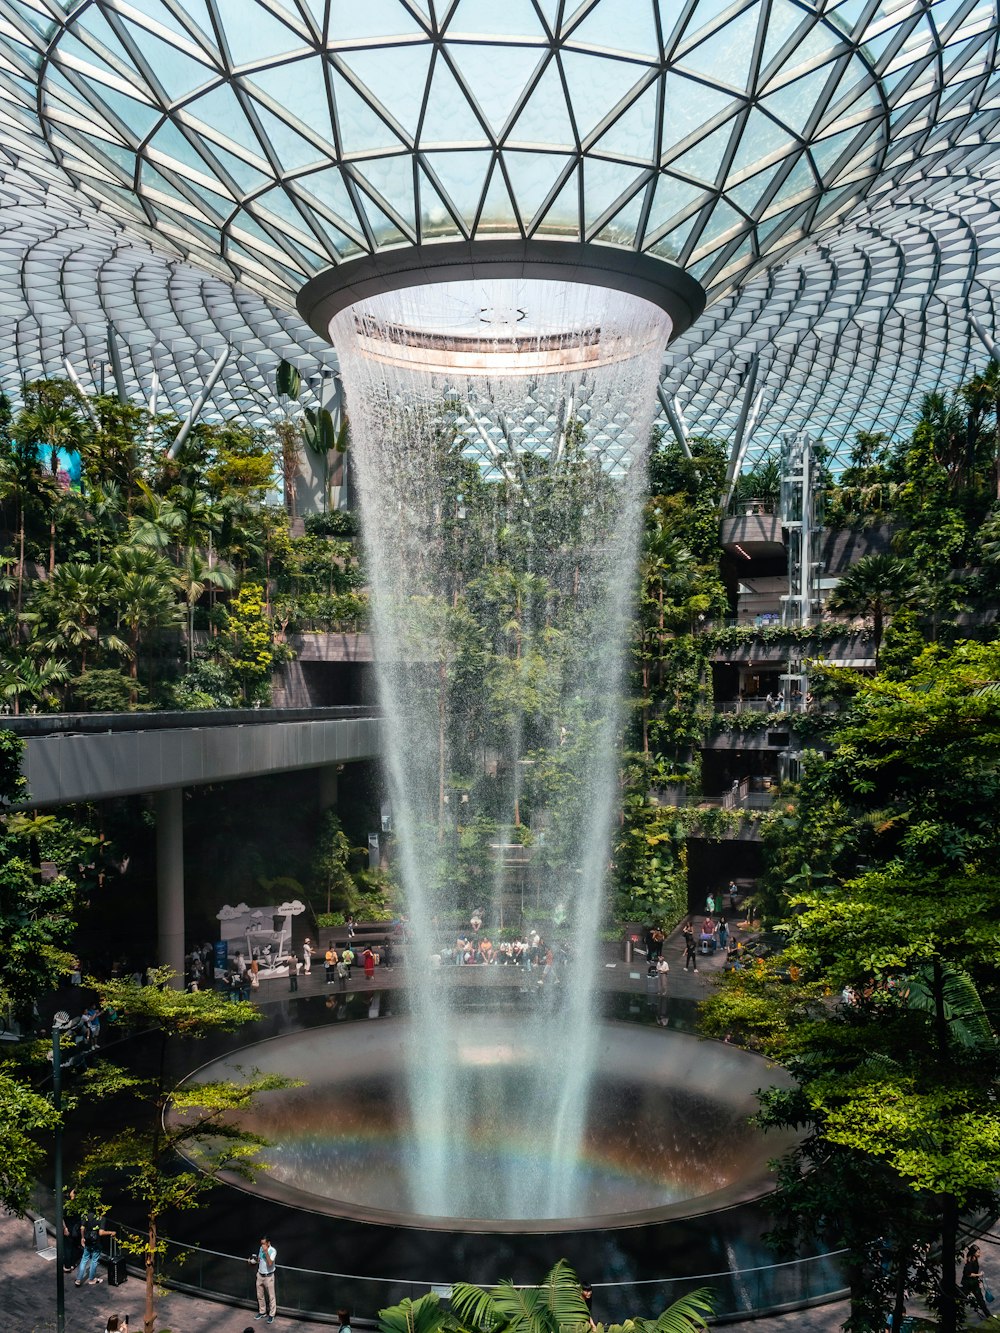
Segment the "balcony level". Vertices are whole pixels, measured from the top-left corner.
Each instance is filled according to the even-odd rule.
[[[785,552],[781,522],[773,503],[761,500],[750,500],[739,503],[737,512],[724,518],[721,525],[720,539],[723,549],[730,555],[745,561],[772,560],[784,558]]]

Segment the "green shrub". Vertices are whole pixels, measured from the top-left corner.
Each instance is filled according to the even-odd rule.
[[[136,703],[146,697],[146,689],[138,683],[116,669],[103,668],[89,670],[71,681],[74,702],[82,709],[99,712],[117,712],[128,711],[133,705],[133,695]]]

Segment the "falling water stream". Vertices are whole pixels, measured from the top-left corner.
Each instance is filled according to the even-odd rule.
[[[507,1218],[569,1217],[587,1211],[586,1173],[578,1169],[596,1056],[595,985],[617,780],[624,652],[631,611],[648,439],[657,377],[671,326],[665,313],[637,298],[583,284],[492,280],[417,288],[371,298],[336,315],[331,328],[342,366],[364,530],[397,857],[409,924],[408,975],[414,1017],[405,1055],[413,1131],[407,1168],[411,1212]],[[455,944],[455,924],[482,909],[482,934],[497,942],[500,923],[537,929],[556,953],[555,968],[523,975],[531,1016],[520,1026],[516,1053],[464,1040],[459,992],[431,962]],[[490,876],[471,885],[461,874],[461,840],[480,817],[498,826]],[[514,1119],[531,1127],[530,1174],[514,1149],[504,1155],[504,1126]]]

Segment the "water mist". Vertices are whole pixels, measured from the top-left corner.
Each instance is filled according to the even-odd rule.
[[[352,448],[362,513],[397,854],[409,921],[408,976],[414,1016],[405,1056],[413,1128],[407,1197],[399,1206],[428,1215],[518,1219],[568,1217],[588,1211],[579,1164],[596,1049],[595,986],[618,767],[623,665],[631,612],[648,440],[656,382],[671,323],[665,313],[639,298],[583,284],[495,280],[420,287],[375,297],[342,311],[332,322],[352,424]],[[482,908],[484,934],[496,941],[501,924],[536,928],[557,953],[554,971],[524,973],[525,1017],[513,1046],[506,1038],[484,1069],[479,1045],[463,1047],[462,992],[432,959],[455,944],[456,924]],[[462,859],[478,828],[491,845],[489,870],[465,876]],[[509,1119],[530,1128],[530,1141],[511,1142],[503,1132]]]

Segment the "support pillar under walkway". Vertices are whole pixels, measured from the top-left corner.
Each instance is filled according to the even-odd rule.
[[[158,961],[160,966],[168,966],[176,973],[171,985],[183,990],[185,945],[183,807],[183,788],[177,787],[155,793],[158,942]]]

